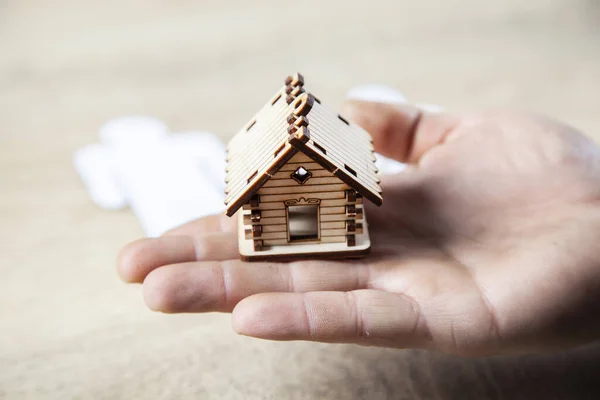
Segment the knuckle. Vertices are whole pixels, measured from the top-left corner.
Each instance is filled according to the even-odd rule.
[[[360,311],[359,301],[355,293],[351,291],[346,293],[346,299],[349,310],[349,316],[351,323],[353,327],[353,332],[356,337],[363,339],[369,339],[370,334],[366,325],[362,314]]]
[[[210,259],[210,251],[211,247],[206,237],[199,237],[194,242],[194,249],[195,257],[197,261],[201,261]]]

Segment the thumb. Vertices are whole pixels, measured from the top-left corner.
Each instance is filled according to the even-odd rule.
[[[435,146],[442,143],[458,124],[459,118],[450,114],[426,112],[414,106],[405,104],[391,104],[354,100],[349,100],[342,106],[342,114],[360,126],[372,135],[375,150],[385,156],[402,162],[415,163],[429,150]]]

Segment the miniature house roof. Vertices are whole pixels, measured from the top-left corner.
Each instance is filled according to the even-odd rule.
[[[328,170],[364,197],[377,205],[383,204],[371,138],[368,133],[322,104],[318,99],[304,89],[304,81],[300,73],[287,78],[284,85],[241,131],[236,134],[228,144],[226,188],[226,197],[227,215],[231,216],[245,203],[288,161],[298,152],[303,153]]]

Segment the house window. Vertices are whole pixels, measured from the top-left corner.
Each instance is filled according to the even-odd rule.
[[[288,226],[289,242],[317,240],[319,239],[319,205],[293,205],[287,206]]]
[[[300,184],[304,184],[312,175],[312,173],[301,166],[297,169],[289,176]]]

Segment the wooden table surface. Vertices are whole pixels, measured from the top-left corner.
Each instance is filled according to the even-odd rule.
[[[0,9],[0,398],[113,399],[171,398],[218,399],[360,399],[600,398],[600,345],[554,355],[465,359],[423,352],[303,343],[274,343],[236,336],[231,330],[229,316],[220,314],[168,316],[149,312],[142,303],[139,287],[123,285],[114,274],[114,257],[121,245],[143,234],[131,211],[111,212],[94,207],[70,164],[73,150],[97,140],[97,128],[109,118],[134,113],[158,116],[176,130],[207,129],[226,139],[248,119],[288,74],[300,70],[311,82],[311,88],[332,106],[339,106],[347,90],[355,84],[377,82],[399,87],[411,100],[442,104],[451,109],[507,107],[540,111],[569,122],[600,141],[600,5],[596,0],[427,1],[371,0],[367,2],[306,0],[302,2],[262,1],[197,2],[191,1],[55,1],[3,0]]]

